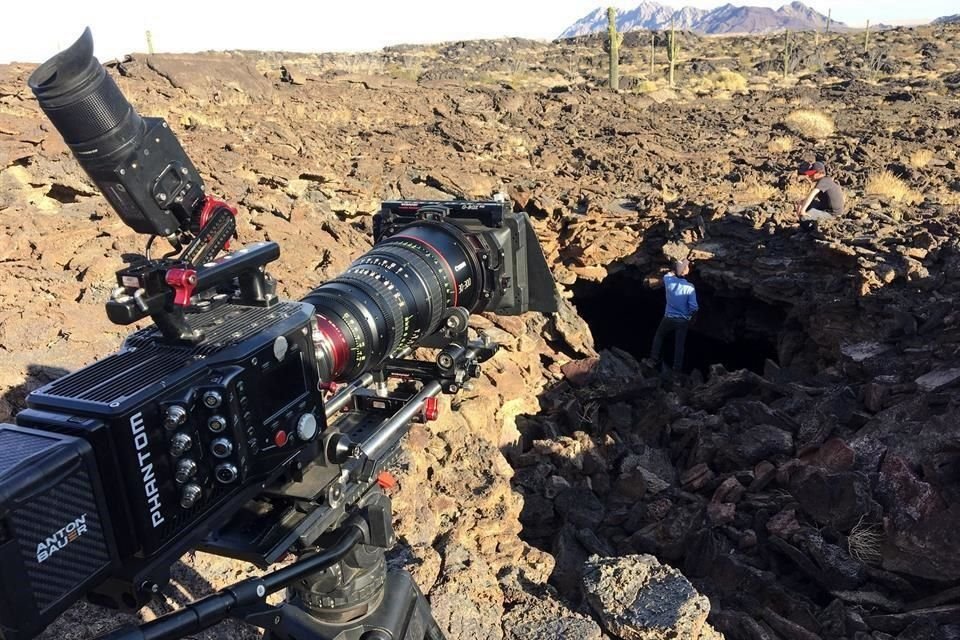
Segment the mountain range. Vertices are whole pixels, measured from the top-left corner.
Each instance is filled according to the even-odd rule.
[[[710,10],[685,7],[678,9],[652,1],[644,1],[634,8],[627,10],[617,9],[617,27],[619,31],[640,30],[661,30],[670,28],[671,24],[676,28],[705,34],[762,33],[786,29],[797,30],[823,29],[827,21],[826,16],[798,1],[794,1],[775,10],[767,7],[724,5]],[[600,7],[571,25],[558,37],[569,38],[605,30],[607,26],[606,8]],[[846,30],[846,25],[833,21],[831,29]]]
[[[951,24],[960,23],[960,14],[955,14],[948,16],[944,16],[934,20],[932,24]]]

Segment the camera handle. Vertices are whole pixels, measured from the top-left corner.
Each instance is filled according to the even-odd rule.
[[[200,293],[237,282],[239,287],[234,300],[243,305],[268,307],[278,302],[271,283],[264,269],[265,265],[277,259],[280,254],[279,245],[273,242],[259,242],[196,267],[178,260],[161,259],[139,262],[117,272],[119,286],[106,306],[108,318],[115,324],[127,325],[150,316],[154,321],[165,339],[175,343],[197,344],[204,339],[203,333],[188,324],[187,310],[195,293]]]

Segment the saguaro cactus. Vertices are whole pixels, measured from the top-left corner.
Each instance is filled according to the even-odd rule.
[[[871,21],[867,20],[866,24],[864,44],[864,52],[867,52],[869,48],[870,30],[870,22]]]
[[[652,81],[654,73],[655,57],[655,32],[651,31],[651,43],[650,66],[650,75]]]
[[[828,9],[827,19],[824,33],[829,33],[830,31],[832,19],[832,9]]]
[[[609,81],[610,87],[614,90],[619,90],[619,72],[618,68],[619,58],[619,46],[622,41],[623,36],[617,32],[616,19],[616,9],[613,7],[608,7],[607,11],[608,25],[609,53]]]
[[[671,26],[668,41],[668,48],[667,52],[669,63],[669,85],[671,88],[675,87],[675,64],[677,59],[679,47],[676,36],[676,33],[673,20],[671,20]]]
[[[147,30],[145,36],[146,34],[146,38],[147,50],[148,54],[153,55],[154,53],[154,48],[151,30]]]
[[[790,71],[790,62],[794,47],[794,45],[791,40],[790,33],[790,29],[785,29],[785,36],[783,52],[783,77],[786,81]]]

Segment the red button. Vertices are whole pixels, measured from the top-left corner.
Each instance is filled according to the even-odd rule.
[[[274,440],[275,444],[279,447],[283,447],[288,441],[288,437],[285,431],[280,430],[275,433]]]

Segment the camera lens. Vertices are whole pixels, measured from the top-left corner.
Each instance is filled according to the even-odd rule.
[[[321,368],[321,378],[326,381],[339,381],[351,379],[403,349],[417,345],[421,339],[437,331],[445,310],[452,307],[463,307],[473,313],[481,307],[482,273],[476,252],[453,225],[422,221],[407,226],[398,233],[383,240],[353,263],[342,275],[315,289],[303,300],[314,305],[317,319],[314,340]]]

